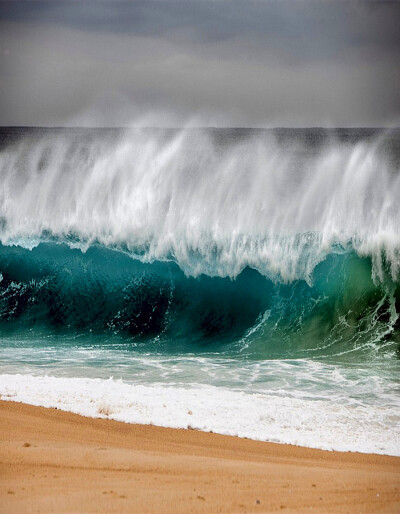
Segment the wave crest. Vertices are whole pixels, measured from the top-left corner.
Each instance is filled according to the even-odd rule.
[[[352,141],[329,140],[317,145],[313,143],[312,134],[300,140],[279,139],[271,131],[237,137],[228,132],[222,137],[202,130],[173,132],[135,131],[112,137],[83,137],[75,132],[46,135],[33,140],[26,138],[0,152],[1,187],[0,192],[0,238],[3,243],[32,247],[43,241],[55,240],[85,249],[96,243],[125,251],[144,261],[175,260],[188,275],[237,276],[248,266],[271,278],[288,282],[299,279],[310,280],[315,267],[331,253],[351,250],[372,258],[374,279],[383,280],[386,271],[397,281],[400,269],[400,237],[398,226],[400,215],[400,176],[397,159],[388,158],[386,138]]]

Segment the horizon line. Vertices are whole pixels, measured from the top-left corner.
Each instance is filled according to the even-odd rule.
[[[0,129],[20,128],[39,129],[86,129],[94,130],[98,129],[103,130],[142,130],[146,129],[157,130],[317,130],[352,130],[359,129],[382,130],[396,130],[400,129],[400,126],[363,126],[359,125],[351,126],[324,126],[320,125],[304,126],[284,126],[262,127],[238,126],[179,126],[175,127],[151,126],[113,126],[61,125],[0,125]]]

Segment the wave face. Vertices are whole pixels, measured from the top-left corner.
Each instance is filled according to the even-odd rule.
[[[395,352],[400,341],[399,331],[400,209],[399,137],[397,133],[380,134],[374,131],[215,131],[197,130],[175,131],[41,131],[29,130],[7,143],[0,154],[1,187],[0,194],[1,237],[0,258],[0,330],[4,333],[27,330],[39,332],[105,334],[153,350],[245,352],[262,358],[349,355],[386,351]]]
[[[260,358],[297,358],[395,351],[400,340],[399,319],[400,287],[391,281],[376,285],[371,278],[372,265],[370,259],[362,259],[354,253],[331,255],[314,269],[311,285],[301,279],[288,284],[274,282],[254,270],[247,268],[235,279],[207,276],[189,277],[173,262],[143,263],[117,251],[98,246],[89,248],[85,254],[64,244],[43,243],[32,250],[2,246],[0,250],[0,329],[3,334],[34,332],[46,332],[56,334],[105,334],[110,338],[116,337],[146,351],[217,351],[249,353]]]

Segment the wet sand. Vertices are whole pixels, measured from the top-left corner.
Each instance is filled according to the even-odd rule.
[[[303,512],[311,510],[319,512],[400,512],[400,458],[352,453],[329,452],[287,445],[272,444],[190,430],[167,429],[151,426],[131,425],[108,420],[87,418],[66,412],[0,400],[0,512],[139,512],[175,513],[180,512]]]

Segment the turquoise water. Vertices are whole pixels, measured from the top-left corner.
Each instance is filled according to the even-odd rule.
[[[302,359],[306,358],[341,361],[369,362],[383,358],[397,359],[400,337],[397,309],[400,301],[400,286],[389,277],[382,283],[373,283],[371,259],[358,257],[355,253],[332,253],[314,269],[310,284],[301,279],[290,283],[276,282],[249,268],[244,269],[236,278],[207,276],[189,277],[173,262],[142,263],[118,251],[96,246],[91,247],[84,253],[65,244],[43,243],[31,250],[16,246],[0,247],[0,267],[2,274],[0,285],[1,330],[4,338],[43,341],[59,341],[58,345],[67,345],[160,354],[214,354],[231,358],[236,356],[249,359]]]

